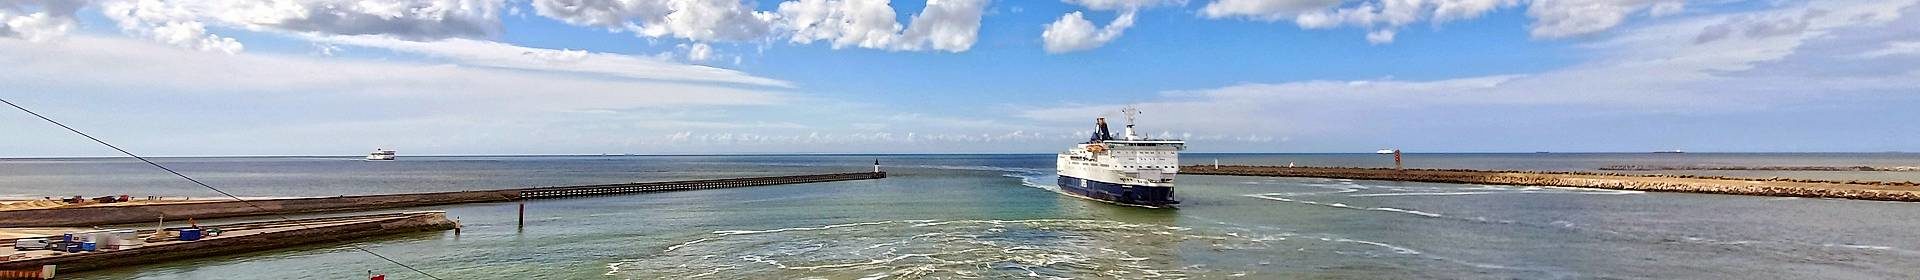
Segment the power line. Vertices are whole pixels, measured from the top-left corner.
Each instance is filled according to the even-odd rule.
[[[0,103],[4,103],[22,111],[115,150],[172,174],[252,207],[267,212],[272,212],[270,210],[193,178],[104,141],[14,103],[0,97]],[[443,279],[362,247],[349,243],[345,245],[420,274],[436,280],[443,280]],[[305,229],[313,229],[309,226],[282,214],[274,214],[284,221],[290,222]]]

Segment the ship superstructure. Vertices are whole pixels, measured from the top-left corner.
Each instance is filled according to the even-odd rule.
[[[1058,184],[1062,191],[1085,198],[1118,204],[1158,208],[1171,206],[1178,203],[1174,195],[1174,180],[1179,168],[1178,154],[1185,148],[1185,142],[1177,139],[1151,139],[1137,135],[1134,126],[1134,118],[1140,113],[1136,108],[1123,109],[1127,122],[1122,138],[1115,138],[1109,131],[1105,118],[1096,118],[1097,129],[1087,141],[1059,154],[1057,161]]]

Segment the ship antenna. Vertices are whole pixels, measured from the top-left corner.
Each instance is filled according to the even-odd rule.
[[[1135,106],[1127,106],[1121,110],[1126,119],[1125,134],[1125,138],[1128,140],[1139,140],[1138,135],[1134,132],[1135,118],[1140,112]]]

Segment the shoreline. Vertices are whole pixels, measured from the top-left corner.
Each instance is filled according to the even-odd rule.
[[[1434,169],[1409,169],[1399,170],[1388,168],[1251,166],[1204,166],[1190,165],[1181,168],[1183,174],[1278,177],[1308,177],[1365,180],[1476,184],[1548,186],[1643,191],[1788,197],[1837,198],[1844,199],[1889,201],[1920,202],[1920,182],[1846,181],[1780,178],[1746,178],[1714,176],[1649,174],[1507,170]]]

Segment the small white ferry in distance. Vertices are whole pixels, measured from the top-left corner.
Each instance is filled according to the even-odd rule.
[[[1123,138],[1116,139],[1110,134],[1104,118],[1096,118],[1097,130],[1088,141],[1059,154],[1057,162],[1058,185],[1064,193],[1074,196],[1116,204],[1154,208],[1170,207],[1178,203],[1174,195],[1174,178],[1179,168],[1178,153],[1185,148],[1184,141],[1176,139],[1150,139],[1137,135],[1134,129],[1134,118],[1140,111],[1130,107],[1123,110],[1127,120]]]
[[[396,159],[396,151],[393,150],[377,149],[369,155],[364,159],[370,161],[388,161]]]

